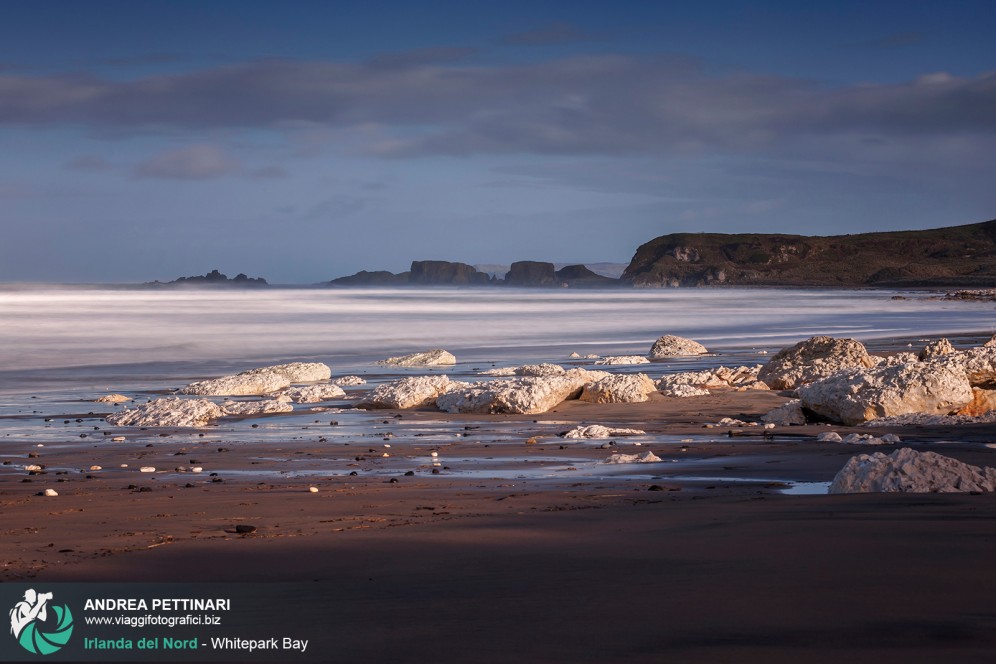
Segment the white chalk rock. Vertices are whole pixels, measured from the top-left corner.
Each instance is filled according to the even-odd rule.
[[[579,426],[563,434],[563,438],[578,439],[603,439],[612,437],[636,435],[642,435],[646,432],[638,429],[620,428],[612,428],[601,425],[591,425],[587,426]]]
[[[686,384],[677,384],[670,386],[659,388],[660,393],[665,396],[681,398],[711,395],[708,389],[693,386]]]
[[[650,360],[686,356],[691,356],[708,353],[708,350],[701,344],[689,339],[671,335],[666,335],[661,337],[654,343],[647,356]]]
[[[836,432],[826,432],[820,433],[817,437],[817,442],[828,442],[839,443],[843,441],[843,438]]]
[[[932,452],[917,452],[909,448],[904,448],[889,454],[877,453],[852,457],[836,475],[829,489],[830,494],[877,492],[909,492],[914,493],[996,491],[996,469],[972,466]]]
[[[456,364],[456,359],[454,355],[442,349],[435,349],[402,356],[391,357],[376,363],[379,365],[405,367],[434,366],[447,366]]]
[[[817,336],[780,351],[772,357],[761,369],[757,378],[776,390],[790,390],[826,377],[844,369],[855,368],[870,368],[879,364],[880,358],[869,355],[864,345],[854,339],[842,339],[825,336]]]
[[[405,409],[421,407],[430,405],[439,397],[449,391],[466,387],[467,383],[452,381],[444,375],[408,377],[379,386],[359,402],[356,407],[368,409]]]
[[[152,466],[144,466],[140,467],[140,472],[145,473],[152,473],[156,472],[156,468]]]
[[[649,394],[656,391],[656,387],[653,381],[644,373],[637,374],[613,374],[584,385],[580,400],[592,403],[638,403],[647,401]]]
[[[472,384],[466,387],[448,392],[436,399],[436,405],[443,411],[454,413],[497,413],[536,414],[546,412],[565,400],[578,398],[584,385],[610,375],[601,371],[589,371],[576,367],[557,375],[543,376],[526,376],[512,379],[488,381]]]
[[[44,493],[44,496],[49,497],[56,497],[59,495],[58,492],[53,489],[45,489],[43,493]]]
[[[284,413],[293,412],[293,406],[285,400],[277,399],[270,399],[259,401],[226,401],[220,406],[227,416],[247,416],[277,413]]]
[[[847,444],[881,445],[886,444],[891,444],[882,439],[869,434],[863,434],[851,433],[843,438],[841,442]]]
[[[649,364],[650,360],[643,356],[610,356],[604,357],[594,362],[594,365],[626,365]]]
[[[324,363],[290,363],[253,369],[234,375],[192,383],[180,389],[177,393],[207,396],[238,396],[261,395],[281,390],[292,384],[329,380],[332,370]]]
[[[29,472],[34,471],[38,471],[42,470],[42,466],[35,464],[28,464],[23,467],[24,470]]]
[[[293,388],[286,390],[283,394],[295,403],[315,403],[344,398],[346,394],[341,387],[335,384],[324,384]]]
[[[761,421],[779,426],[800,425],[806,424],[806,418],[803,412],[800,400],[796,399],[788,402],[770,411],[761,417]]]
[[[988,387],[996,381],[996,345],[991,345],[987,342],[985,346],[969,349],[965,351],[947,356],[942,359],[960,363],[963,367],[970,383],[974,386]]]
[[[949,340],[944,338],[928,343],[921,351],[918,356],[918,360],[925,361],[939,357],[956,353],[957,352]]]
[[[131,409],[108,415],[105,419],[109,424],[117,426],[152,427],[202,427],[207,425],[213,420],[223,417],[225,413],[219,406],[208,400],[201,399],[159,398]]]
[[[648,451],[644,455],[636,454],[627,454],[619,453],[611,455],[601,463],[611,464],[651,463],[663,461],[661,458]]]
[[[876,418],[915,413],[943,415],[953,412],[972,401],[973,395],[969,382],[958,366],[944,362],[944,357],[930,362],[920,362],[870,369],[846,369],[831,376],[796,389],[803,406],[834,421],[853,426]]]
[[[96,399],[95,402],[100,403],[110,403],[114,404],[128,402],[132,399],[122,394],[115,393],[102,396]]]
[[[365,385],[367,381],[359,376],[351,375],[337,378],[330,380],[331,384],[341,387]]]
[[[876,366],[883,368],[887,366],[892,366],[920,361],[917,354],[908,352],[900,352],[888,356],[878,364]]]

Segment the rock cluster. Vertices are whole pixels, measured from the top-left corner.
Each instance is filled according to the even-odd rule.
[[[595,365],[627,365],[646,364],[650,363],[649,359],[643,356],[606,356],[594,362]]]
[[[456,364],[456,359],[454,355],[443,349],[434,349],[430,350],[402,356],[391,357],[376,363],[380,365],[403,367],[440,366],[448,366]]]
[[[344,398],[346,394],[337,384],[329,383],[330,384],[314,385],[302,387],[290,388],[281,394],[285,396],[295,403],[315,403]]]
[[[719,367],[713,370],[707,370],[696,372],[680,372],[663,376],[657,383],[657,387],[662,393],[674,396],[683,396],[675,393],[676,389],[681,386],[687,386],[706,389],[713,388],[733,388],[738,390],[753,389],[767,390],[769,386],[757,380],[760,364],[753,367],[744,366],[738,367]],[[705,390],[702,394],[709,394]]]
[[[972,466],[932,452],[918,452],[909,448],[904,448],[889,454],[877,453],[852,457],[836,475],[829,489],[830,494],[877,492],[947,493],[952,492],[996,492],[996,469]]]
[[[621,453],[613,454],[606,459],[601,463],[610,464],[648,463],[661,462],[661,458],[649,451],[643,454],[625,454]]]
[[[328,380],[332,374],[330,368],[322,363],[291,363],[253,369],[234,375],[221,377],[216,379],[192,383],[177,391],[181,394],[205,396],[235,396],[262,395],[281,390],[295,383],[304,383]]]
[[[95,402],[100,403],[110,403],[115,404],[127,402],[132,400],[132,399],[124,395],[114,393],[102,396],[96,399]]]
[[[579,397],[585,385],[610,375],[604,372],[575,368],[556,375],[546,376],[526,376],[503,380],[498,380],[475,383],[463,388],[450,391],[438,398],[435,403],[441,410],[453,413],[499,413],[532,414],[543,413],[565,400]]]
[[[881,359],[870,355],[864,345],[854,339],[840,339],[827,336],[817,336],[780,351],[773,356],[759,371],[758,378],[772,389],[779,390],[790,390],[829,376],[845,369],[855,368],[862,369],[874,367]]]
[[[512,376],[539,376],[537,377],[560,375],[567,371],[562,367],[556,364],[542,363],[543,364],[525,365],[517,367],[505,367],[482,371],[480,375],[505,377]]]
[[[283,398],[271,399],[256,401],[227,401],[220,405],[225,415],[232,416],[247,416],[268,414],[293,412],[293,407],[288,398]]]
[[[701,344],[692,340],[672,335],[666,335],[659,338],[653,345],[648,353],[647,357],[652,360],[657,359],[663,359],[675,357],[701,355],[709,351]]]

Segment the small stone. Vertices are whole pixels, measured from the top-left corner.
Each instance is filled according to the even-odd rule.
[[[53,489],[45,489],[43,493],[44,496],[51,497],[55,497],[59,495],[58,492]]]
[[[408,471],[403,475],[408,476],[413,476],[415,475],[414,471]]]
[[[309,488],[309,492],[312,493],[317,493],[320,491],[319,490],[317,487],[313,486],[310,487]]]
[[[140,467],[140,472],[145,473],[152,473],[156,472],[156,468],[152,466],[144,466]]]
[[[239,534],[249,534],[253,533],[257,530],[256,526],[244,524],[239,524],[235,526],[235,532]]]

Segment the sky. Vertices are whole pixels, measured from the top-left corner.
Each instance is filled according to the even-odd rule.
[[[825,235],[960,225],[996,218],[996,3],[988,1],[682,2],[608,1],[520,2],[238,0],[0,0],[0,281],[137,282],[206,273],[211,269],[266,277],[271,283],[314,283],[364,270],[404,271],[413,259],[495,264],[524,260],[628,263],[639,244],[671,232],[762,232]]]

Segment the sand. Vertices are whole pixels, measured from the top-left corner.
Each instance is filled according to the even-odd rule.
[[[441,423],[455,434],[445,442],[373,437],[349,442],[305,440],[222,443],[211,433],[202,439],[183,432],[125,431],[129,442],[114,446],[103,441],[58,449],[36,448],[24,440],[17,463],[44,463],[48,472],[0,484],[2,579],[9,581],[308,581],[315,588],[306,601],[308,619],[325,626],[329,661],[458,662],[791,662],[991,661],[996,654],[996,575],[991,570],[996,541],[996,495],[785,495],[786,482],[829,482],[850,456],[870,450],[866,446],[814,442],[825,426],[762,428],[704,428],[724,417],[754,418],[788,399],[778,393],[719,391],[712,396],[605,405],[569,402],[542,416],[452,416],[430,411],[370,413],[371,430],[394,424]],[[978,465],[993,465],[993,450],[979,444],[996,440],[996,424],[957,427],[896,428],[906,444]],[[579,423],[642,428],[657,439],[639,446],[623,438],[604,450],[601,441],[573,442],[554,435]],[[577,471],[615,452],[655,452],[664,462],[618,474]],[[171,468],[202,465],[204,473],[172,472]],[[34,495],[49,486],[60,492],[56,499]],[[234,533],[238,524],[257,527],[249,536]],[[292,467],[308,474],[259,471]],[[139,465],[171,472],[137,473]],[[832,427],[842,434],[862,429]]]

